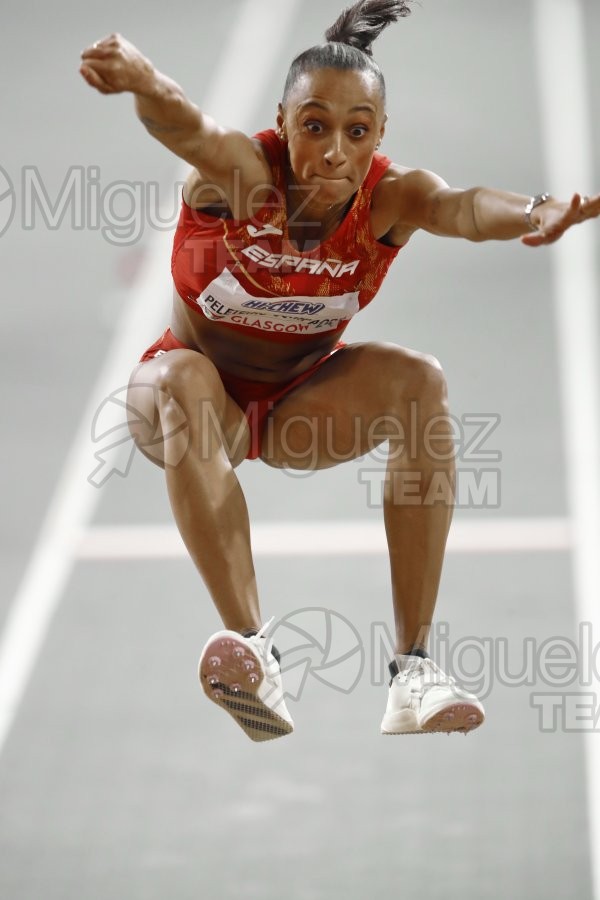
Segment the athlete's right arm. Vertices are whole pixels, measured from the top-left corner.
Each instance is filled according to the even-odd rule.
[[[136,113],[150,134],[178,156],[218,183],[229,180],[234,167],[242,171],[242,180],[249,181],[264,179],[264,165],[251,139],[242,133],[222,128],[187,99],[182,89],[174,81],[157,71],[152,64],[134,45],[118,34],[113,34],[83,50],[80,73],[89,85],[104,94],[130,92],[135,95]]]

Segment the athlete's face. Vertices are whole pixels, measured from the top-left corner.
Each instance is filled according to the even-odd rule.
[[[379,83],[375,75],[367,72],[325,68],[306,73],[299,78],[289,96],[285,110],[279,107],[278,126],[283,131],[288,142],[290,162],[295,182],[303,188],[308,188],[312,197],[310,205],[316,208],[345,203],[358,189],[368,173],[377,144],[383,136],[386,118]]]

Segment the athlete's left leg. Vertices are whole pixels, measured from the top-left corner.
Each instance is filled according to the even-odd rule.
[[[453,505],[455,476],[452,430],[448,414],[446,384],[437,360],[388,344],[350,345],[336,352],[311,378],[284,397],[273,409],[263,436],[263,460],[271,465],[307,469],[323,468],[363,455],[387,439],[389,446],[384,497],[384,514],[391,568],[397,656],[390,666],[392,678],[381,729],[384,734],[469,731],[482,723],[485,711],[475,696],[458,688],[427,656],[425,648],[435,606]]]
[[[426,645],[438,591],[447,536],[452,516],[454,483],[454,455],[444,376],[436,359],[389,344],[356,344],[337,351],[309,380],[278,402],[270,416],[263,437],[262,459],[270,465],[300,469],[320,469],[363,455],[388,439],[388,457],[384,496],[384,518],[389,549],[398,654]]]

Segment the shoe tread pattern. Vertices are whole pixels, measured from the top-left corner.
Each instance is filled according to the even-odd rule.
[[[465,734],[480,726],[484,720],[484,715],[479,708],[469,703],[457,703],[450,707],[447,707],[429,718],[421,727],[421,733],[428,733],[437,732],[450,733],[457,732]]]
[[[391,730],[386,730],[382,727],[381,733],[388,736],[411,734],[452,733],[461,733],[465,735],[478,727],[483,723],[485,716],[479,708],[469,703],[457,703],[435,714],[425,721],[422,726],[413,729]]]
[[[253,741],[260,742],[275,739],[289,734],[293,729],[289,723],[266,705],[258,696],[258,691],[264,679],[262,664],[257,655],[243,641],[236,641],[234,637],[223,638],[218,637],[207,645],[200,661],[199,676],[204,691],[209,698],[231,715],[237,723]],[[254,661],[254,667],[249,671],[246,667],[249,661]],[[211,660],[219,659],[219,665],[211,665]],[[258,680],[252,683],[250,676],[258,676]]]

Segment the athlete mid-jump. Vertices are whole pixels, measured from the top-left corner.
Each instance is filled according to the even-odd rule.
[[[342,14],[326,35],[326,42],[303,53],[292,62],[274,128],[251,137],[220,126],[188,100],[179,86],[161,73],[127,40],[115,33],[83,51],[80,72],[90,86],[105,94],[133,92],[137,114],[151,135],[193,167],[186,181],[172,256],[174,293],[170,328],[143,355],[130,380],[129,402],[152,422],[158,417],[163,441],[145,432],[139,415],[130,427],[140,449],[164,468],[170,501],[178,528],[226,628],[209,639],[200,659],[200,678],[208,696],[229,712],[254,741],[288,734],[294,727],[283,697],[279,662],[263,633],[250,542],[249,513],[234,469],[244,458],[259,459],[272,466],[319,469],[362,455],[388,440],[384,514],[390,561],[397,644],[382,732],[390,734],[470,730],[483,722],[483,707],[476,697],[460,689],[427,657],[427,637],[436,601],[453,503],[454,464],[444,376],[437,360],[389,343],[342,344],[341,337],[351,318],[375,297],[392,262],[417,230],[474,241],[520,239],[531,248],[553,242],[573,225],[600,215],[600,196],[559,201],[545,194],[531,197],[485,188],[454,190],[432,172],[395,165],[378,151],[386,129],[385,82],[370,47],[384,27],[410,11],[401,0],[363,0]],[[416,429],[417,452],[407,452],[403,438]],[[435,454],[428,445],[428,423],[435,421]],[[407,475],[416,474],[408,492],[401,490]],[[156,385],[152,409],[145,385]]]

